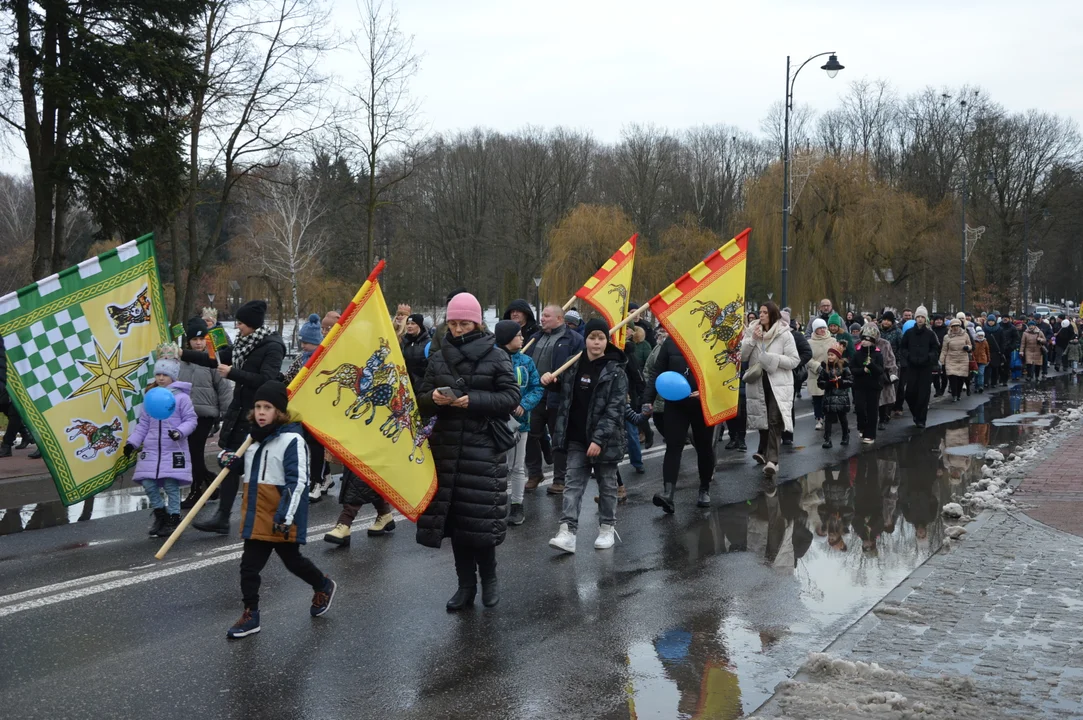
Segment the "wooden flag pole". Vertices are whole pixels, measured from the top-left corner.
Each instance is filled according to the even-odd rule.
[[[229,467],[223,469],[209,486],[155,555],[156,559],[162,560],[180,536],[194,520],[211,496],[218,488],[230,472]],[[236,452],[236,458],[241,458],[252,443],[252,439],[249,435]]]
[[[577,296],[573,295],[564,305],[561,310],[565,312],[573,305],[575,301]],[[520,351],[525,354],[530,347],[534,344],[535,340],[532,337]]]
[[[611,335],[623,327],[635,321],[641,315],[649,309],[649,305],[645,304],[630,314],[610,330]],[[556,370],[550,373],[553,377],[557,377],[569,369],[581,358],[582,351],[571,358]]]

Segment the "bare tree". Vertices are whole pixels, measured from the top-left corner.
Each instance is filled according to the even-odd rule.
[[[318,179],[311,173],[303,173],[291,162],[263,174],[249,189],[249,230],[262,274],[282,282],[290,288],[293,318],[300,319],[301,311],[298,288],[303,275],[318,260],[326,245],[327,235],[319,229],[318,223],[328,210],[322,202],[322,188]],[[297,326],[295,322],[294,339],[296,343]]]
[[[421,58],[413,51],[413,40],[401,32],[394,3],[383,0],[363,0],[360,10],[362,15],[362,36],[356,44],[363,75],[358,85],[347,91],[360,104],[364,125],[361,133],[352,133],[353,141],[364,157],[367,185],[364,199],[366,224],[366,266],[371,266],[375,260],[376,211],[386,202],[385,196],[394,186],[410,176],[416,166],[412,147],[420,130],[417,102],[409,96],[409,83],[418,71]],[[399,162],[392,164],[387,162],[390,153],[399,153]]]
[[[791,113],[790,122],[790,137],[791,149],[807,149],[810,145],[815,113],[811,107],[807,105],[797,105]],[[776,101],[769,107],[767,115],[760,121],[760,128],[775,151],[777,157],[781,159],[783,146],[785,125],[784,106],[782,101]]]
[[[187,250],[187,269],[184,280],[176,279],[174,313],[183,318],[194,303],[198,283],[212,257],[224,242],[231,195],[237,184],[251,173],[273,166],[326,124],[327,110],[323,95],[328,79],[316,69],[334,43],[334,36],[324,29],[328,23],[328,10],[322,0],[208,0],[200,25],[202,81],[189,113],[189,178],[184,210],[187,239],[182,247],[175,223],[170,229],[173,266],[179,271],[182,266],[181,249]],[[210,222],[202,222],[200,207],[208,205],[214,208]]]

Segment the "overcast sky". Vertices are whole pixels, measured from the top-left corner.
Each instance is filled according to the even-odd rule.
[[[601,141],[614,141],[626,122],[653,123],[674,128],[721,122],[756,132],[770,105],[783,97],[786,54],[791,54],[796,64],[819,52],[834,50],[845,69],[832,81],[818,68],[827,58],[810,62],[796,83],[795,100],[819,112],[832,108],[853,78],[888,79],[903,96],[929,86],[980,85],[1011,112],[1035,107],[1081,121],[1083,109],[1083,1],[1051,0],[962,2],[955,0],[897,2],[833,0],[829,1],[635,0],[399,0],[400,25],[422,55],[421,69],[412,86],[431,130],[446,131],[482,126],[509,132],[530,124],[548,127],[563,125],[592,132]],[[335,0],[334,23],[344,33],[359,26],[355,0]],[[348,52],[329,59],[327,71],[345,79],[358,69]],[[0,156],[0,168],[12,172],[26,168],[25,151],[16,141],[14,151]]]
[[[400,24],[424,56],[414,87],[433,130],[455,130],[479,125],[510,131],[531,123],[549,127],[560,124],[593,131],[599,140],[615,140],[626,122],[650,122],[675,128],[722,121],[755,132],[771,104],[783,98],[786,54],[798,64],[818,52],[835,50],[845,69],[832,81],[819,68],[827,59],[813,61],[802,72],[795,87],[795,101],[821,111],[832,108],[851,79],[886,78],[904,95],[928,86],[980,85],[1009,110],[1037,108],[1083,120],[1083,3],[1072,0],[899,2],[832,0],[826,2],[702,0],[545,0],[400,0]],[[355,23],[353,0],[338,0],[343,22]]]

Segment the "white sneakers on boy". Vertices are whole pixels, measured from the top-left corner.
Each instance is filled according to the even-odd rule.
[[[599,528],[599,533],[594,545],[595,549],[608,549],[612,548],[619,537],[613,525],[602,524]]]
[[[562,523],[559,527],[558,534],[549,541],[549,545],[554,548],[564,552],[574,554],[576,550],[576,535],[570,532],[566,523]]]

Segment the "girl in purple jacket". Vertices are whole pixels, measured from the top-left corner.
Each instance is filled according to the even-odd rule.
[[[152,419],[141,406],[137,423],[124,448],[126,458],[142,447],[133,478],[143,486],[153,509],[153,523],[148,534],[155,537],[169,537],[180,523],[180,486],[192,484],[192,467],[187,438],[195,430],[198,420],[190,397],[191,383],[177,381],[181,369],[175,346],[169,345],[160,347],[154,367],[156,387],[168,388],[173,393],[176,403],[172,416],[162,421]]]

